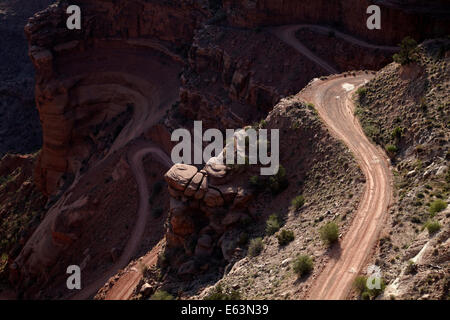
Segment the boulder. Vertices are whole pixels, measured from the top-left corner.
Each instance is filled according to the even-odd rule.
[[[227,174],[227,168],[225,164],[210,163],[205,166],[205,169],[208,175],[211,184],[216,185],[221,185],[226,183],[227,182],[225,178]]]
[[[192,178],[196,175],[197,171],[198,171],[196,167],[188,165],[182,164],[175,164],[165,175],[165,179],[169,186],[176,190],[184,191],[190,182]]]
[[[199,189],[204,178],[204,176],[203,174],[198,172],[194,176],[187,187],[184,192],[184,195],[188,197],[193,197],[196,193],[198,189]]]
[[[144,283],[141,288],[140,290],[140,294],[145,297],[147,297],[151,295],[155,290],[153,286],[148,283]]]
[[[203,199],[203,198],[208,190],[208,179],[206,175],[205,175],[201,183],[199,188],[195,194],[195,199],[199,200]]]

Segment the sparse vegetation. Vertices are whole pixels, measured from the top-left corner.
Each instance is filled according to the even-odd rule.
[[[437,199],[430,204],[429,211],[432,215],[434,215],[446,209],[447,207],[447,203],[444,201],[440,199]]]
[[[330,222],[320,228],[319,232],[322,240],[325,244],[330,245],[336,242],[339,238],[339,229],[338,225],[334,222]]]
[[[418,268],[417,264],[414,263],[414,261],[410,260],[408,262],[407,268],[406,266],[405,273],[408,274],[413,274],[417,272]]]
[[[306,255],[300,255],[295,259],[293,267],[294,272],[300,277],[301,277],[310,273],[313,269],[314,265],[313,260],[310,256]]]
[[[404,132],[404,128],[400,127],[396,127],[392,132],[391,137],[392,135],[392,139],[396,140],[394,141],[399,141],[401,138]]]
[[[355,280],[353,285],[360,295],[362,300],[368,300],[376,298],[379,295],[385,290],[386,286],[384,279],[380,279],[380,284],[379,288],[375,288],[371,289],[368,288],[367,283],[368,278],[364,276],[358,276]]]
[[[388,154],[391,158],[395,157],[396,153],[397,155],[398,150],[397,146],[391,144],[387,144],[385,148]]]
[[[259,255],[262,251],[264,247],[264,245],[262,241],[262,238],[258,237],[251,240],[249,246],[248,250],[248,254],[252,257],[255,257]]]
[[[241,298],[239,291],[233,289],[229,289],[225,290],[220,283],[203,299],[206,300],[240,300]]]
[[[418,52],[418,44],[414,39],[410,37],[405,37],[399,45],[400,49],[399,53],[393,55],[393,60],[398,63],[402,65],[407,65],[411,63],[416,62],[418,59],[417,50]]]
[[[361,88],[358,88],[356,92],[359,98],[359,100],[360,100],[364,99],[367,93],[367,89],[363,87],[359,87]]]
[[[441,229],[441,226],[439,222],[437,221],[433,221],[429,220],[425,225],[430,235],[431,235],[437,232]]]
[[[267,219],[266,224],[266,228],[265,230],[267,235],[269,236],[275,234],[280,228],[280,223],[278,217],[278,215],[274,214],[273,214]]]
[[[175,300],[175,299],[172,295],[165,291],[161,290],[157,290],[151,297],[150,300]]]
[[[304,206],[305,200],[303,195],[300,195],[296,197],[292,200],[292,206],[297,210]]]
[[[295,238],[293,231],[284,229],[282,230],[281,230],[277,236],[278,242],[280,246],[284,246],[288,244],[294,240]]]

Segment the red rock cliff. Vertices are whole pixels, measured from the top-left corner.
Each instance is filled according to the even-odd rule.
[[[425,6],[424,1],[387,1],[381,0],[377,1],[361,0],[357,1],[351,0],[319,0],[309,1],[287,0],[223,0],[224,8],[226,9],[229,23],[236,26],[249,27],[272,25],[311,23],[318,24],[329,24],[355,35],[377,43],[393,45],[398,44],[405,36],[411,36],[419,40],[447,35],[450,31],[450,27],[447,21],[450,13],[449,8],[445,9],[444,1],[427,1]],[[365,26],[369,15],[365,12],[370,4],[380,5],[382,21],[381,30],[370,30]]]

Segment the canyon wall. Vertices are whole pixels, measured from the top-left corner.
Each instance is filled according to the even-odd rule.
[[[426,7],[422,3],[407,4],[403,2],[358,0],[316,0],[312,1],[284,0],[224,0],[223,4],[230,24],[235,26],[253,28],[272,25],[295,24],[311,23],[332,25],[355,36],[360,37],[375,43],[390,45],[395,45],[407,36],[411,36],[420,41],[430,38],[447,35],[450,31],[450,27],[448,23],[449,11],[444,9],[444,3],[430,1]],[[370,4],[380,5],[381,11],[381,30],[369,30],[365,24],[369,15],[365,12]]]
[[[82,31],[66,29],[66,3],[56,4],[32,17],[25,28],[30,46],[29,53],[36,70],[36,102],[43,130],[43,145],[35,174],[36,183],[46,195],[52,195],[59,187],[60,179],[64,176],[72,176],[83,170],[93,153],[119,148],[135,137],[140,135],[154,122],[163,116],[166,108],[178,97],[178,76],[183,59],[179,55],[190,42],[199,23],[208,17],[208,12],[202,9],[202,3],[195,1],[71,1],[82,9]]]

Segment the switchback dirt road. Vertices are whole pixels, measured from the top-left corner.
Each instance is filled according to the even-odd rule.
[[[138,186],[139,198],[139,203],[137,216],[137,220],[122,254],[116,263],[105,273],[94,282],[85,287],[78,293],[71,298],[77,300],[83,300],[88,299],[95,295],[100,288],[113,276],[122,268],[126,267],[135,253],[144,233],[146,222],[150,213],[148,198],[149,198],[149,191],[142,159],[149,154],[153,154],[161,163],[169,168],[172,166],[172,161],[161,149],[149,143],[132,147],[129,152],[129,160],[130,166]],[[120,293],[120,288],[116,288]]]
[[[320,300],[318,299],[334,300],[347,299],[351,290],[354,279],[368,262],[376,245],[381,229],[384,225],[393,190],[391,172],[389,166],[389,161],[383,150],[375,145],[367,138],[354,114],[354,107],[352,96],[356,89],[372,78],[372,75],[361,72],[354,76],[334,76],[324,80],[315,80],[299,94],[301,98],[314,104],[320,116],[333,135],[347,145],[354,155],[366,178],[366,185],[364,194],[350,227],[336,250],[340,251],[335,257],[331,259],[314,282],[308,294],[309,299]]]
[[[354,279],[370,259],[384,223],[392,197],[393,189],[393,182],[389,161],[384,151],[380,148],[375,146],[365,135],[357,119],[354,115],[354,105],[351,97],[357,88],[374,77],[368,73],[359,72],[356,76],[334,75],[325,80],[316,80],[311,83],[299,94],[300,98],[314,104],[320,116],[335,137],[345,143],[353,153],[366,178],[366,188],[358,210],[355,215],[351,225],[340,243],[339,251],[335,258],[330,260],[313,284],[308,294],[309,299],[319,300],[323,299],[334,300],[346,299],[350,293]],[[312,28],[320,32],[334,31],[335,35],[347,41],[364,47],[377,48],[383,50],[394,51],[398,48],[372,45],[332,29],[325,27],[306,25],[289,25],[269,29],[272,33],[333,75],[337,71],[325,61],[317,56],[298,40],[294,33],[301,28]]]

